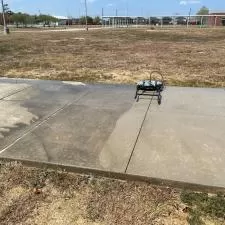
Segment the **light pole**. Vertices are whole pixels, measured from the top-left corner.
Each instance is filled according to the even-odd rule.
[[[128,28],[128,1],[126,0],[126,25]]]
[[[189,14],[189,15],[187,19],[187,29],[189,26],[190,22],[190,18],[192,9],[190,7]]]
[[[87,13],[87,0],[85,0],[85,17],[86,27],[86,31],[88,31],[88,26]]]
[[[104,18],[103,20],[104,14],[104,8],[102,8],[102,19],[101,17],[102,28],[104,25]]]
[[[5,18],[5,6],[3,2],[3,0],[1,0],[2,10],[3,23],[4,27],[4,34],[8,34],[8,30]]]

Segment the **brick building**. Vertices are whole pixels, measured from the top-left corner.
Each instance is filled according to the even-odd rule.
[[[213,12],[208,15],[210,15],[208,19],[208,25],[211,26],[225,26],[225,11],[223,12]]]

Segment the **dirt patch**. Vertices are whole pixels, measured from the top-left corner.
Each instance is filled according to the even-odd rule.
[[[83,31],[77,32],[47,32],[37,33],[13,33],[8,36],[0,36],[0,54],[5,56],[0,58],[1,67],[0,72],[3,76],[13,77],[34,78],[78,81],[87,82],[128,83],[134,83],[138,80],[146,78],[146,72],[157,69],[162,71],[168,84],[174,85],[193,86],[207,86],[220,87],[225,86],[225,64],[222,59],[225,57],[225,49],[224,45],[225,35],[225,29],[159,30],[154,30],[154,32],[149,32],[145,29],[109,29],[105,30],[91,30],[88,33]]]

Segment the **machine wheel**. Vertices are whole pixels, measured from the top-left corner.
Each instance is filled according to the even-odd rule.
[[[139,95],[137,95],[136,103],[137,102],[139,101]]]
[[[158,99],[158,104],[161,105],[161,102],[162,98],[161,94],[159,94]]]
[[[137,99],[138,95],[138,93],[139,89],[137,88],[136,90],[135,97],[133,98]]]
[[[137,97],[137,91],[136,91],[134,99],[138,98]]]

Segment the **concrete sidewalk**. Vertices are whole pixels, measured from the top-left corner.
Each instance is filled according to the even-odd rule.
[[[163,94],[162,105],[158,106],[156,100],[146,96],[138,102],[134,101],[135,88],[131,86],[113,85],[87,85],[80,83],[71,82],[0,79],[0,158],[5,158],[27,160],[50,163],[122,173],[212,186],[225,187],[225,101],[225,89],[211,89],[168,87]]]

